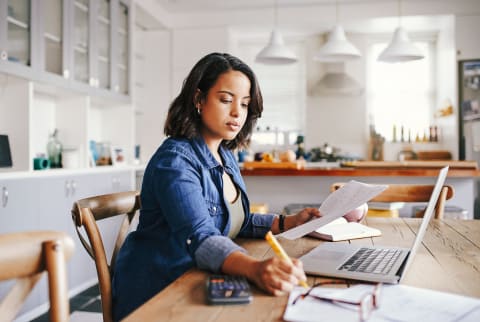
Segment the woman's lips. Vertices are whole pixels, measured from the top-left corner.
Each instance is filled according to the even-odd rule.
[[[240,126],[239,123],[235,122],[227,122],[227,127],[228,127],[233,131],[234,131],[238,130]]]

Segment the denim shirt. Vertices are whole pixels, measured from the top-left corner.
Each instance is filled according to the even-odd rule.
[[[245,215],[245,219],[238,237],[263,237],[270,229],[274,218],[273,214],[260,215],[249,213],[249,202],[239,168],[232,152],[221,146],[219,152],[223,162],[223,166],[216,161],[202,138],[190,139],[167,138],[153,156],[145,169],[141,195],[141,207],[139,223],[137,230],[129,234],[117,257],[112,289],[115,319],[120,319],[154,295],[189,269],[193,267],[219,272],[226,257],[235,251],[246,251],[228,238],[231,222],[223,192],[223,171],[229,174],[240,192]]]

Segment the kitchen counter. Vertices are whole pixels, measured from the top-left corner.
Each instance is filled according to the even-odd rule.
[[[242,169],[241,171],[243,176],[344,176],[367,177],[395,177],[399,176],[408,177],[436,177],[439,171],[437,168],[391,168],[393,169],[383,168],[378,169],[370,168],[307,168],[305,169]],[[449,170],[448,177],[454,178],[463,178],[480,177],[480,170],[476,169],[450,168]]]

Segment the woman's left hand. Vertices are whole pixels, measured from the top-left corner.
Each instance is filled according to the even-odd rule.
[[[286,216],[285,221],[285,230],[287,230],[293,228],[311,220],[312,219],[317,218],[322,216],[319,211],[318,208],[305,208],[302,210],[294,215]]]

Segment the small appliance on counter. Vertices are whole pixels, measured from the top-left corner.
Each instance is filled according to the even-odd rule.
[[[0,135],[0,168],[12,167],[12,161],[10,147],[9,142],[8,135]]]

